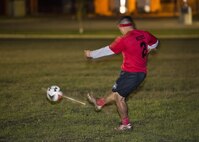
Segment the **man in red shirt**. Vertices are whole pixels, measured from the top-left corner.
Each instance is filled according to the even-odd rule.
[[[158,45],[158,41],[155,36],[154,36],[148,32],[136,29],[135,25],[131,17],[125,16],[119,20],[118,27],[121,32],[124,36],[119,37],[110,45],[93,51],[85,50],[85,56],[89,59],[94,59],[106,56],[122,53],[123,57],[123,62],[121,68],[121,72],[119,77],[116,82],[113,86],[111,95],[110,93],[107,97],[97,99],[89,94],[87,96],[89,101],[94,104],[96,110],[100,110],[107,104],[113,102],[115,103],[118,110],[119,115],[121,119],[121,125],[115,129],[120,130],[128,130],[133,129],[129,119],[128,112],[128,108],[126,103],[126,99],[131,92],[132,92],[142,83],[146,76],[147,70],[147,55],[151,50],[155,50]]]

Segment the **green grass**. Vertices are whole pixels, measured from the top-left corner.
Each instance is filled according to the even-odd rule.
[[[0,141],[44,141],[91,142],[95,141],[116,142],[126,141],[139,142],[196,142],[199,138],[199,114],[198,110],[199,106],[199,77],[199,49],[197,46],[199,43],[198,39],[176,40],[166,40],[161,40],[161,45],[157,54],[150,55],[148,66],[149,70],[147,78],[140,88],[130,96],[128,100],[129,112],[130,117],[134,125],[134,130],[130,132],[115,132],[114,129],[118,124],[119,120],[115,106],[108,106],[101,111],[97,113],[91,105],[81,106],[67,100],[63,100],[57,104],[52,104],[47,101],[45,92],[41,90],[42,87],[46,88],[55,84],[61,87],[65,94],[80,100],[86,102],[86,93],[92,92],[97,96],[102,96],[111,90],[111,88],[119,74],[121,61],[121,56],[115,56],[93,61],[86,61],[83,56],[83,49],[96,49],[112,42],[109,40],[0,40],[0,97]]]

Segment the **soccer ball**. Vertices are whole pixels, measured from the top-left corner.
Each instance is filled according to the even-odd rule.
[[[62,91],[59,89],[61,88],[55,85],[52,86],[47,89],[47,96],[48,100],[53,101],[51,102],[56,102],[61,100],[63,95]]]

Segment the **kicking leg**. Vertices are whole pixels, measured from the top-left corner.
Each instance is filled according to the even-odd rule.
[[[89,101],[90,102],[94,104],[95,108],[97,111],[101,110],[104,105],[105,107],[105,105],[110,103],[115,102],[116,97],[115,99],[115,93],[113,92],[106,97],[101,98],[97,99],[91,95],[89,94],[88,93],[87,97]]]
[[[117,129],[118,130],[130,130],[132,127],[129,121],[128,114],[128,108],[124,97],[120,96],[117,92],[112,92],[111,94],[104,98],[96,99],[91,95],[89,93],[87,96],[89,101],[94,104],[95,107],[97,111],[101,110],[104,105],[114,102],[116,104],[120,118],[122,123]]]

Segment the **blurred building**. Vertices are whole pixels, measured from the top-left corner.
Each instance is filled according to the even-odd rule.
[[[170,17],[179,15],[180,10],[184,1],[188,2],[189,6],[191,6],[193,15],[199,15],[199,0],[0,0],[0,15],[7,16],[20,17],[28,15],[54,14],[75,15],[78,8],[78,3],[82,1],[83,5],[82,13],[86,16],[93,16],[97,15],[108,16],[113,16],[121,14],[131,14],[137,16],[146,14],[154,16],[166,16]]]

